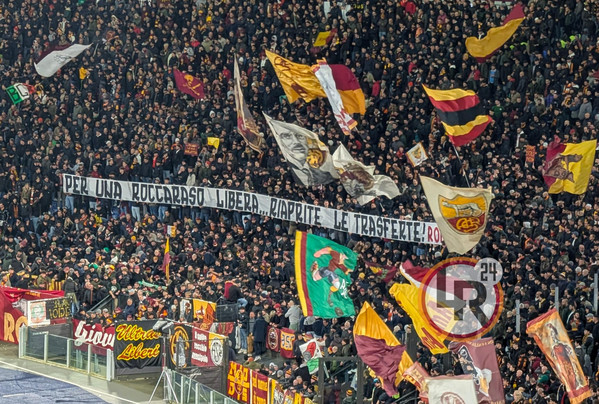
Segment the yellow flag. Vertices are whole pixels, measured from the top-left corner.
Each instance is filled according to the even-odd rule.
[[[584,194],[587,189],[590,176],[594,163],[597,140],[593,140],[582,142],[577,144],[571,143],[560,143],[557,138],[548,146],[546,157],[546,162],[543,171],[544,180],[549,187],[549,193],[556,194],[556,193],[567,192],[573,194]]]
[[[465,44],[469,54],[476,58],[479,62],[483,62],[490,57],[514,34],[525,17],[522,5],[517,4],[499,27],[492,28],[488,31],[486,36],[480,39],[473,37],[468,37],[465,42]]]
[[[280,81],[289,102],[292,103],[299,98],[302,98],[304,101],[309,102],[316,98],[321,97],[326,98],[326,94],[320,84],[319,80],[313,72],[310,66],[292,62],[276,54],[266,50],[266,54],[270,61]]]
[[[331,31],[324,31],[319,33],[313,45],[315,47],[320,47],[325,46],[331,34]]]
[[[207,145],[212,146],[217,149],[219,148],[220,143],[220,139],[217,137],[207,137]]]
[[[88,75],[88,70],[83,67],[82,66],[79,70],[79,74],[80,80],[84,80]]]
[[[447,333],[441,333],[435,329],[431,323],[423,316],[424,310],[422,306],[418,288],[409,284],[394,284],[389,291],[399,304],[412,320],[414,329],[420,338],[423,344],[434,354],[445,353],[449,352],[447,347],[443,344],[447,336]]]

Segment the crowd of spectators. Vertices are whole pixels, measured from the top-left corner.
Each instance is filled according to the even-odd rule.
[[[63,281],[64,292],[77,298],[77,315],[108,325],[118,319],[181,318],[179,300],[188,297],[223,302],[225,281],[236,282],[235,300],[246,299],[231,345],[242,362],[251,350],[257,357],[263,353],[267,323],[326,337],[327,355],[355,355],[350,319],[318,320],[300,316],[294,278],[293,251],[295,229],[307,230],[351,247],[365,260],[397,265],[407,259],[427,267],[448,255],[442,248],[359,236],[223,210],[97,200],[62,193],[61,173],[103,178],[238,189],[371,214],[423,221],[432,221],[417,175],[430,175],[449,185],[492,187],[495,196],[486,233],[470,256],[497,258],[504,267],[505,310],[491,334],[494,338],[508,402],[557,403],[565,392],[535,343],[524,332],[526,322],[552,307],[559,289],[559,310],[594,393],[597,389],[599,322],[593,300],[593,278],[598,269],[599,193],[595,166],[586,195],[549,195],[540,173],[547,144],[556,136],[567,143],[596,139],[599,116],[599,3],[593,0],[524,0],[526,19],[513,37],[486,63],[478,63],[465,52],[464,38],[482,35],[507,15],[511,4],[482,0],[427,0],[324,2],[312,0],[235,0],[63,1],[5,0],[0,7],[0,79],[3,89],[20,81],[36,88],[31,98],[14,106],[5,92],[0,95],[0,260],[3,285],[42,289]],[[332,150],[342,142],[355,157],[396,181],[402,194],[393,200],[380,198],[360,207],[337,182],[309,189],[296,184],[264,122],[261,112],[314,130]],[[314,63],[318,57],[349,66],[356,74],[367,100],[367,110],[350,136],[342,134],[325,99],[289,105],[263,49],[270,49],[298,63]],[[436,88],[475,89],[494,120],[482,136],[455,153],[420,85]],[[387,289],[359,264],[350,293],[358,308],[368,300],[402,341],[406,341],[410,320],[387,293]],[[244,96],[266,137],[264,155],[251,151],[237,133],[232,74],[234,57],[239,60]],[[35,73],[34,64],[49,47],[76,43],[94,45],[49,79]],[[315,387],[294,362],[265,370],[310,395]],[[173,67],[204,80],[206,99],[196,101],[176,90]],[[417,359],[434,375],[458,372],[449,355],[434,357],[419,344]],[[421,141],[431,157],[421,167],[412,168],[404,151]],[[173,229],[171,279],[167,283],[162,267],[166,233]],[[318,32],[337,28],[337,36],[329,46],[313,51],[312,44]],[[93,313],[88,310],[110,294],[116,303],[114,312]],[[375,403],[390,402],[370,377],[366,393]],[[352,402],[353,395],[336,388],[326,402]],[[520,334],[516,332],[515,299],[522,301]],[[198,144],[198,156],[184,154],[187,143]],[[535,146],[534,162],[526,162],[525,146]],[[219,149],[207,145],[207,137],[220,137]]]

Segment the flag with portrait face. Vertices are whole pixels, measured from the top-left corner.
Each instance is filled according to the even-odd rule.
[[[464,373],[473,377],[479,404],[501,404],[505,403],[505,399],[503,385],[503,381],[498,366],[493,338],[485,338],[472,341],[454,342],[449,343],[449,349],[456,355]]]
[[[532,336],[556,374],[560,381],[565,387],[570,403],[574,404],[578,404],[583,402],[592,395],[588,381],[584,374],[567,332],[561,319],[555,308],[546,313],[528,322],[526,331],[529,336]]]
[[[327,184],[339,177],[333,165],[332,157],[327,146],[321,142],[316,134],[308,130],[297,125],[275,120],[264,114],[267,123],[284,157],[289,164],[296,180],[305,186],[311,186],[323,184]]]

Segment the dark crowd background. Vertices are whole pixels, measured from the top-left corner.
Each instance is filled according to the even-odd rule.
[[[502,317],[490,335],[494,337],[508,402],[555,403],[563,399],[563,390],[538,348],[524,332],[526,322],[552,307],[559,287],[559,311],[594,391],[597,387],[599,320],[593,308],[593,277],[598,267],[599,198],[596,166],[585,195],[548,195],[540,173],[547,144],[557,135],[564,143],[596,139],[599,116],[599,69],[598,5],[597,1],[555,0],[524,1],[526,19],[515,34],[488,62],[479,64],[465,53],[464,38],[482,35],[508,15],[510,5],[479,0],[356,1],[346,6],[332,1],[327,16],[320,1],[287,0],[280,3],[256,0],[208,1],[4,1],[0,6],[0,76],[3,89],[20,81],[36,87],[36,95],[14,107],[4,90],[0,96],[0,256],[3,284],[26,288],[47,288],[64,280],[64,291],[77,298],[76,316],[108,325],[116,319],[181,317],[178,303],[184,296],[216,301],[246,299],[231,346],[241,362],[251,350],[260,364],[268,323],[326,337],[327,355],[355,355],[350,319],[326,321],[300,318],[296,297],[293,264],[294,230],[308,230],[353,248],[363,259],[398,265],[405,259],[429,267],[448,254],[440,248],[353,235],[216,209],[132,204],[62,194],[61,173],[73,173],[94,177],[239,189],[370,214],[432,222],[417,174],[430,175],[449,185],[492,187],[495,196],[486,233],[471,256],[497,258],[504,267],[505,306]],[[359,206],[338,183],[312,188],[297,186],[261,116],[263,111],[281,121],[296,122],[316,132],[332,151],[342,142],[355,157],[396,181],[402,195]],[[343,136],[325,99],[289,105],[263,50],[268,48],[298,63],[314,63],[318,57],[351,67],[367,97],[367,110],[350,136]],[[484,134],[455,154],[420,85],[444,89],[457,87],[475,89],[494,121]],[[410,321],[379,282],[360,264],[350,290],[357,307],[369,300],[402,342],[408,338]],[[239,59],[245,99],[265,134],[267,147],[262,157],[248,148],[237,133],[232,75],[234,57]],[[94,44],[50,79],[36,75],[33,65],[50,46]],[[300,375],[296,364],[287,363],[264,370],[310,396],[314,392],[310,379]],[[206,99],[196,101],[176,90],[173,75],[174,67],[204,80]],[[458,371],[449,355],[434,357],[418,344],[417,359],[434,375]],[[421,167],[411,168],[404,151],[421,141],[431,157]],[[177,228],[171,240],[171,282],[167,285],[161,268],[168,225]],[[313,54],[311,47],[318,32],[337,27],[339,40]],[[89,309],[109,294],[115,299],[115,312],[89,313]],[[375,402],[390,402],[370,377],[365,393]],[[516,332],[515,299],[522,301],[520,334]],[[199,156],[184,155],[185,143],[199,144]],[[526,145],[536,146],[534,163],[525,162]],[[345,393],[333,388],[327,402],[340,402]],[[206,137],[220,137],[219,150],[207,146]],[[224,282],[233,280],[237,285],[224,297]],[[140,286],[142,280],[161,287]],[[404,382],[402,392],[412,389]]]

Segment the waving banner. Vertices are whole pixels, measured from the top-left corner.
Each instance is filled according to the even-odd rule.
[[[445,242],[449,251],[464,254],[477,245],[485,230],[489,217],[490,205],[494,195],[490,190],[479,188],[461,188],[447,186],[429,177],[420,176],[422,186],[428,203],[436,222],[444,236]]]
[[[449,348],[457,357],[464,373],[473,377],[478,398],[478,404],[505,404],[505,399],[502,378],[498,366],[494,342],[492,338],[485,338],[473,341],[455,342],[449,343]]]
[[[325,238],[303,232],[297,231],[295,242],[295,272],[299,298],[304,316],[317,316],[323,318],[334,318],[355,315],[354,305],[348,292],[352,282],[351,273],[357,264],[357,254],[350,249]]]
[[[533,337],[535,341],[543,353],[568,394],[569,402],[573,404],[578,404],[583,402],[592,395],[588,380],[585,376],[579,361],[577,357],[566,329],[556,309],[552,309],[546,313],[528,322],[526,331],[528,335]]]
[[[176,185],[168,185],[101,179],[63,174],[63,193],[88,196],[94,198],[127,201],[138,203],[153,203],[183,206],[205,207],[246,212],[283,220],[326,228],[366,236],[383,238],[408,242],[439,245],[443,241],[436,223],[412,221],[338,210],[315,205],[272,197],[265,195],[234,190]]]

